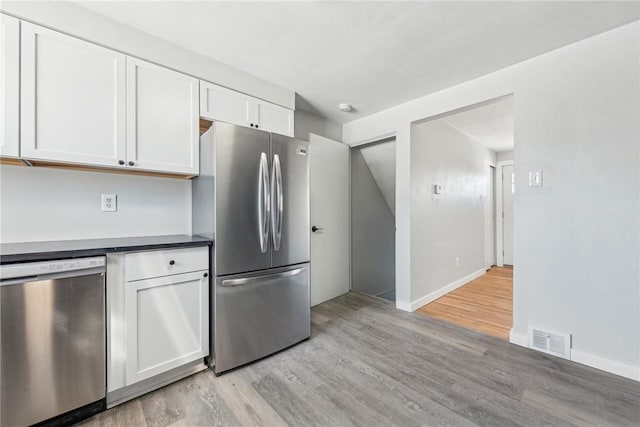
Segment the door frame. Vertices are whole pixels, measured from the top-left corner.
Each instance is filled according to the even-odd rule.
[[[496,206],[497,202],[496,199],[497,195],[496,188],[496,181],[498,169],[498,164],[494,161],[485,159],[484,163],[485,171],[486,171],[487,166],[490,170],[490,174],[493,174],[493,188],[489,188],[490,191],[493,192],[492,198],[491,215],[491,226],[492,228],[491,233],[494,241],[491,250],[493,252],[493,262],[497,264],[497,260],[496,256],[497,252],[497,213]],[[490,265],[485,265],[485,268],[488,269],[494,264],[490,262]],[[486,248],[486,239],[483,243],[485,244],[485,250]],[[486,227],[486,222],[484,223],[485,227]]]
[[[496,174],[500,173],[496,177],[500,176],[500,180],[497,179],[494,181],[496,185],[496,256],[496,264],[499,268],[504,266],[503,259],[504,261],[503,252],[503,178],[502,180],[504,166],[514,166],[514,160],[506,160],[504,161],[498,161],[496,165]],[[498,192],[498,182],[500,184],[500,188]]]

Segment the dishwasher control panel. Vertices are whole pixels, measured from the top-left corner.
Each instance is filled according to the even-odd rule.
[[[43,275],[48,274],[97,268],[104,267],[106,264],[104,255],[101,257],[97,257],[70,259],[41,262],[17,264],[0,265],[0,280]]]

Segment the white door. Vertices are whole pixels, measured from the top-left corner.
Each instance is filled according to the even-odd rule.
[[[251,111],[253,118],[250,115],[250,122],[253,122],[255,126],[267,131],[276,133],[292,137],[294,132],[293,125],[293,111],[278,105],[272,104],[258,99],[254,99]]]
[[[311,134],[309,151],[310,159],[310,213],[311,225],[320,228],[315,232],[311,232],[311,306],[315,305],[348,292],[350,287],[350,250],[349,149],[347,145],[322,137]]]
[[[513,265],[513,208],[514,180],[513,165],[505,165],[502,169],[503,176],[502,183],[502,196],[503,218],[502,224],[503,226],[503,264],[508,265]]]
[[[127,57],[127,166],[139,169],[182,174],[197,175],[199,168],[199,81],[192,77],[135,58]]]
[[[126,310],[126,386],[150,377],[204,357],[209,353],[209,279],[204,276],[207,270],[197,272],[174,275],[145,280],[127,282],[125,298]]]
[[[20,23],[18,19],[0,13],[0,156],[8,156],[17,157],[19,153],[19,64]]]
[[[21,22],[21,156],[27,158],[107,166],[118,166],[125,163],[125,55],[27,22]]]
[[[233,124],[250,127],[250,109],[251,97],[204,81],[200,81],[200,116],[212,120],[217,120]]]

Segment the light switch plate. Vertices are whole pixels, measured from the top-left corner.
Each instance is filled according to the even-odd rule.
[[[117,195],[115,194],[102,194],[101,203],[101,210],[104,212],[116,212],[117,210]]]
[[[543,185],[542,182],[542,170],[537,170],[533,171],[529,171],[529,186],[532,187],[539,187]]]

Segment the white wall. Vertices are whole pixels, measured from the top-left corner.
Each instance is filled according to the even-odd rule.
[[[299,139],[309,141],[311,133],[322,136],[337,141],[342,141],[342,127],[340,124],[314,114],[301,110],[294,110],[294,136]]]
[[[485,265],[485,207],[488,197],[488,162],[495,163],[495,153],[441,120],[432,120],[412,125],[411,136],[411,260],[412,294],[432,297],[419,303],[427,303],[441,295],[440,291],[467,276],[484,273]],[[441,194],[435,195],[432,188],[436,184],[443,186]],[[456,266],[456,257],[459,262]]]
[[[156,37],[128,26],[67,1],[1,1],[0,11],[107,47],[205,80],[293,109],[295,108],[295,93],[210,58],[185,49]]]
[[[191,180],[125,175],[106,173],[51,169],[45,168],[1,165],[0,170],[0,239],[1,243],[59,240],[179,234],[191,234]],[[101,212],[101,193],[117,194],[117,212]]]
[[[394,263],[395,245],[395,219],[364,157],[360,148],[353,148],[351,152],[351,282],[353,290],[376,296],[395,290],[395,267]]]
[[[504,151],[496,153],[496,160],[499,161],[504,161],[513,160],[514,156],[514,155],[513,151]]]
[[[343,141],[353,144],[396,133],[398,147],[396,216],[397,222],[397,306],[407,308],[410,302],[422,296],[408,262],[411,253],[410,188],[410,124],[415,121],[512,93],[515,97],[515,135],[516,191],[514,203],[515,217],[514,338],[523,336],[529,323],[572,333],[573,354],[583,362],[628,376],[640,378],[640,246],[640,164],[639,159],[640,117],[640,22],[632,23],[496,72],[347,124],[343,128]],[[543,169],[544,187],[530,189],[527,184],[528,170]]]

